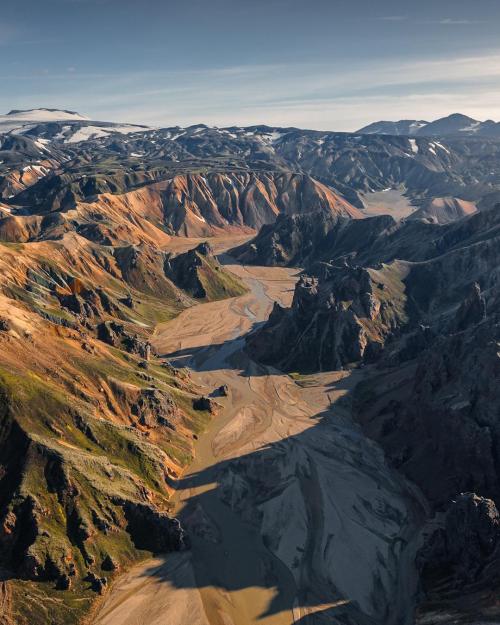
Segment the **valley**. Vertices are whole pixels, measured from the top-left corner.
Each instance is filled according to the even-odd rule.
[[[416,209],[404,194],[404,189],[386,189],[386,190],[364,194],[361,199],[364,205],[363,214],[367,216],[374,216],[388,214],[399,220],[409,217]]]
[[[417,580],[413,563],[425,514],[425,503],[419,493],[389,468],[379,447],[365,438],[350,417],[349,394],[364,372],[335,372],[296,379],[251,361],[242,351],[244,335],[266,318],[274,302],[289,305],[297,271],[226,264],[226,268],[238,275],[248,286],[251,292],[235,299],[194,306],[172,321],[156,327],[154,347],[176,365],[189,367],[196,382],[209,391],[220,384],[227,385],[228,396],[215,399],[222,406],[207,431],[196,444],[196,458],[176,484],[175,510],[192,539],[191,551],[144,563],[117,580],[96,617],[99,625],[131,625],[146,617],[149,625],[161,624],[167,613],[171,625],[190,622],[196,625],[250,625],[257,622],[272,625],[308,624],[328,622],[370,624],[411,623]]]

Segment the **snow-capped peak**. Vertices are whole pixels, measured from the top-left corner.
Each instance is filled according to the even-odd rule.
[[[66,121],[89,121],[90,118],[73,111],[53,109],[43,108],[36,108],[38,109],[18,110],[12,110],[6,115],[1,117],[11,120],[15,119],[20,121],[37,122]]]

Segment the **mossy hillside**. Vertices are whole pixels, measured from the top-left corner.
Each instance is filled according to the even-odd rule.
[[[215,256],[209,244],[205,242],[198,245],[197,247],[176,255],[167,254],[164,263],[165,273],[175,285],[197,300],[208,301],[215,301],[244,294],[247,290],[243,283],[220,264]]]
[[[16,623],[46,623],[48,605],[55,625],[79,622],[96,596],[84,580],[89,570],[104,578],[114,574],[100,570],[107,554],[122,568],[148,554],[136,547],[127,511],[129,504],[150,507],[158,514],[169,511],[173,480],[194,457],[194,437],[204,431],[212,417],[208,411],[193,410],[193,400],[200,395],[186,372],[176,370],[153,355],[123,351],[124,343],[113,346],[96,339],[98,326],[107,321],[119,323],[126,332],[147,344],[155,324],[172,318],[195,301],[164,275],[164,255],[156,250],[128,248],[124,259],[111,250],[70,237],[62,241],[25,244],[23,257],[5,263],[5,278],[0,297],[9,302],[3,310],[22,311],[21,315],[14,314],[9,330],[0,335],[0,388],[7,399],[8,410],[0,429],[0,457],[9,458],[15,453],[15,439],[7,433],[17,427],[26,449],[19,449],[18,463],[7,466],[9,486],[1,503],[0,526],[9,529],[0,539],[7,545],[2,557],[15,576],[8,582],[14,597]],[[208,261],[202,269],[209,296],[218,299],[239,294],[244,291],[234,278]],[[154,411],[141,418],[139,398],[160,398],[156,406],[172,408],[164,420]],[[92,310],[67,307],[78,298],[85,298],[89,291]],[[72,571],[70,590],[56,590],[57,584]],[[102,292],[110,302],[100,307],[96,294],[103,303]]]
[[[170,430],[154,437],[156,445],[151,445],[143,433],[134,428],[134,420],[130,418],[130,406],[125,403],[122,414],[114,413],[116,422],[102,418],[96,418],[95,402],[87,402],[80,398],[69,396],[66,385],[60,386],[29,371],[12,373],[0,369],[0,383],[11,398],[19,422],[25,431],[35,436],[54,441],[93,454],[105,454],[108,459],[119,466],[131,468],[153,489],[159,489],[158,473],[165,460],[157,452],[162,451],[176,464],[182,466],[192,459],[191,432],[200,433],[206,426],[210,417],[207,412],[197,411],[192,408],[194,389],[186,382],[173,375],[172,370],[152,364],[147,376],[154,379],[156,388],[170,394],[181,411],[180,431]],[[102,409],[97,408],[98,415],[104,417],[105,413],[100,411],[109,408],[111,398],[100,391],[104,385],[109,388],[109,382],[114,379],[130,386],[130,395],[125,401],[132,401],[140,389],[148,389],[151,382],[144,379],[144,372],[137,367],[137,360],[127,355],[131,363],[112,357],[108,359],[79,355],[72,357],[72,364],[82,376],[88,389],[101,395],[97,400],[103,402]],[[119,350],[111,349],[110,354],[121,354]],[[111,419],[116,406],[115,402],[111,407]],[[87,434],[81,431],[87,428]]]
[[[56,383],[53,379],[40,376],[31,371],[10,371],[0,368],[0,384],[9,399],[11,418],[15,419],[31,441],[25,458],[20,482],[11,503],[12,511],[29,498],[34,498],[37,509],[43,511],[38,518],[38,533],[28,550],[38,561],[71,560],[79,573],[73,592],[78,594],[87,592],[80,582],[91,561],[93,570],[108,552],[123,566],[145,555],[133,545],[126,530],[127,524],[119,501],[145,501],[167,510],[169,491],[167,476],[171,467],[175,472],[193,458],[192,431],[201,432],[210,419],[209,413],[196,411],[191,407],[195,395],[187,377],[167,366],[152,361],[147,373],[159,390],[169,390],[183,414],[180,431],[154,431],[151,437],[136,427],[113,420],[99,409],[91,390],[87,401],[67,393],[64,375]],[[111,348],[107,359],[89,355],[67,358],[90,390],[101,383],[109,383],[112,374],[139,391],[147,385],[134,357]],[[76,539],[75,516],[78,524],[88,528],[89,536],[83,542]],[[114,529],[108,532],[101,531],[102,523]],[[23,587],[32,588],[31,583],[23,582]],[[69,609],[63,613],[74,614]],[[66,601],[61,594],[60,601]]]
[[[15,625],[46,625],[50,623],[57,623],[57,625],[75,625],[80,622],[88,612],[95,599],[95,593],[91,589],[89,583],[79,582],[70,590],[65,591],[55,590],[53,582],[37,582],[18,580],[10,580],[9,585],[12,595],[12,614],[10,618]]]
[[[206,293],[206,299],[209,301],[215,301],[242,295],[248,290],[245,286],[235,275],[223,268],[215,258],[211,259],[198,254],[201,260],[201,265],[198,271],[199,279]]]
[[[380,303],[380,310],[374,319],[363,318],[363,325],[373,340],[383,340],[385,335],[393,328],[405,326],[409,322],[408,297],[404,280],[408,273],[407,263],[396,261],[387,265],[383,264],[381,269],[368,269],[370,276],[373,295]]]
[[[128,325],[132,333],[146,335],[159,323],[168,321],[194,302],[164,277],[160,278],[163,287],[155,291],[156,279],[151,269],[147,270],[153,283],[139,290],[133,285],[135,277],[130,284],[109,274],[101,275],[100,267],[94,267],[91,277],[78,271],[71,272],[61,271],[53,261],[44,258],[34,261],[36,265],[32,265],[23,278],[20,270],[16,274],[16,280],[7,280],[3,286],[3,292],[9,297],[23,303],[28,309],[38,313],[41,317],[62,325],[74,326],[77,321],[74,313],[61,305],[60,296],[71,293],[71,285],[77,282],[81,284],[81,289],[91,292],[98,286],[112,304],[114,315],[104,314],[104,318],[115,318]],[[132,308],[124,303],[128,298],[134,303]],[[139,286],[141,278],[136,276]]]

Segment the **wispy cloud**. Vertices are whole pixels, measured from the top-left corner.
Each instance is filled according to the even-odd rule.
[[[65,72],[56,75],[15,77],[17,88],[9,88],[9,77],[4,77],[4,88],[0,97],[0,108],[25,108],[43,105],[79,110],[97,119],[125,121],[155,125],[186,125],[202,122],[219,126],[267,123],[273,125],[290,125],[321,129],[354,130],[377,118],[431,118],[459,111],[478,118],[496,117],[500,108],[500,93],[497,88],[500,78],[500,50],[491,54],[458,58],[440,58],[424,61],[373,60],[369,63],[353,62],[347,66],[342,62],[233,66],[207,70],[134,72],[118,74],[92,74]]]
[[[400,22],[408,20],[408,16],[400,15],[389,15],[387,16],[383,16],[379,18],[381,21],[394,22]]]
[[[430,19],[411,18],[406,15],[387,15],[377,18],[381,21],[399,23],[404,22],[433,25],[454,26],[465,26],[485,23],[485,20],[465,19],[452,18]]]
[[[484,20],[457,19],[451,18],[444,18],[433,22],[427,22],[430,23],[435,23],[440,25],[444,25],[457,26],[464,25],[464,26],[484,23]]]

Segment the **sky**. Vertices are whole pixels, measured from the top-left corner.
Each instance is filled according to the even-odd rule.
[[[0,0],[0,111],[44,107],[75,110],[96,120],[132,122],[158,126],[183,126],[199,123],[220,126],[264,124],[351,132],[370,122],[382,119],[434,119],[457,111],[479,119],[500,119],[500,0],[30,0]]]

